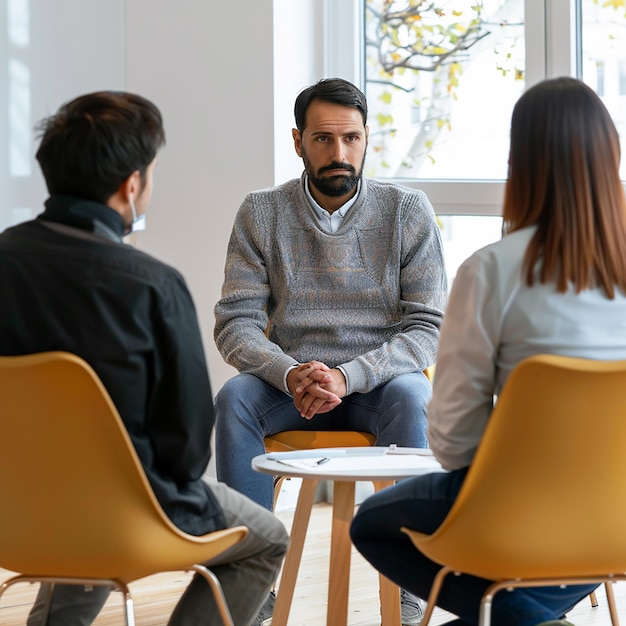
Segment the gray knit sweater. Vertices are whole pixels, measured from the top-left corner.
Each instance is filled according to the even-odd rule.
[[[221,298],[215,308],[215,344],[226,362],[243,372],[251,373],[285,391],[286,370],[298,363],[319,359],[330,367],[342,366],[347,378],[348,393],[369,391],[399,374],[423,370],[434,362],[447,291],[441,240],[432,207],[423,192],[371,179],[363,179],[360,194],[335,233],[323,231],[305,194],[303,177],[269,189],[249,193],[238,211],[229,243]]]

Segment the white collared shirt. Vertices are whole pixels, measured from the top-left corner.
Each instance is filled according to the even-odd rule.
[[[331,214],[320,206],[313,197],[309,188],[309,178],[305,175],[305,193],[318,218],[320,226],[326,230],[333,233],[336,232],[350,207],[355,203],[359,195],[361,187],[361,181],[359,178],[356,194],[349,200]]]

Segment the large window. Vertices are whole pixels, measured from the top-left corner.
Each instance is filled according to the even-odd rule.
[[[525,87],[524,0],[450,0],[437,3],[400,0],[365,0],[365,41],[364,84],[371,110],[368,173],[377,177],[473,180],[504,179],[506,175],[510,110]]]
[[[582,0],[580,16],[580,45],[579,49],[581,62],[580,77],[600,95],[610,112],[620,134],[623,153],[626,146],[626,3],[621,0]],[[621,178],[626,180],[626,158],[622,158],[621,169]]]
[[[359,34],[360,63],[345,65],[352,53],[337,46],[327,60],[326,75],[342,75],[360,84],[367,93],[370,110],[370,142],[366,168],[367,175],[394,179],[403,184],[425,189],[440,218],[450,278],[454,276],[458,264],[472,251],[500,237],[500,211],[507,165],[510,117],[514,103],[525,88],[545,78],[563,75],[581,76],[603,98],[622,136],[626,138],[626,5],[620,0],[393,0],[327,0],[328,42],[349,41],[344,28],[350,22]],[[621,166],[626,179],[626,163]]]

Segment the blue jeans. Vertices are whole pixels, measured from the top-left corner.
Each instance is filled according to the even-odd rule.
[[[429,534],[434,532],[446,516],[457,496],[468,470],[464,469],[446,473],[436,472],[404,480],[367,498],[360,507],[351,525],[351,539],[358,550],[376,569],[403,588],[422,598],[427,598],[434,578],[441,567],[420,553],[400,528],[404,526]],[[501,591],[495,595],[491,623],[495,626],[533,626],[544,621],[560,619],[582,599],[597,587],[595,584],[564,587],[540,587]],[[450,623],[457,625],[477,625],[480,599],[491,581],[467,575],[457,576],[450,575],[445,579],[437,605],[458,616],[459,620]]]
[[[263,437],[287,430],[355,430],[375,434],[377,445],[395,444],[412,447],[427,447],[425,408],[431,396],[431,383],[422,372],[400,375],[366,394],[355,393],[346,397],[338,407],[328,413],[317,415],[309,421],[301,417],[294,405],[293,398],[251,374],[239,374],[226,382],[216,397],[216,425],[215,429],[216,469],[218,479],[271,510],[273,499],[273,481],[271,476],[259,473],[251,469],[251,458],[265,452]]]

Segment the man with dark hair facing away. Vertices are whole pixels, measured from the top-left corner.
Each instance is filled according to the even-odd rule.
[[[161,115],[154,103],[131,93],[99,92],[74,98],[41,124],[42,136],[37,155],[50,195],[39,217],[0,233],[0,281],[3,293],[0,309],[0,355],[17,355],[58,350],[76,353],[93,367],[116,405],[159,503],[173,523],[187,533],[198,535],[241,524],[251,529],[245,540],[208,564],[219,578],[236,625],[248,626],[255,618],[277,574],[289,541],[284,527],[270,512],[220,482],[202,479],[210,457],[210,438],[214,422],[212,395],[195,308],[183,277],[174,269],[123,242],[123,238],[142,222],[151,196],[156,154],[165,141]],[[41,587],[28,619],[28,626],[89,626],[109,596],[109,588],[46,584]],[[173,612],[169,626],[222,625],[211,589],[201,577],[194,577]]]

